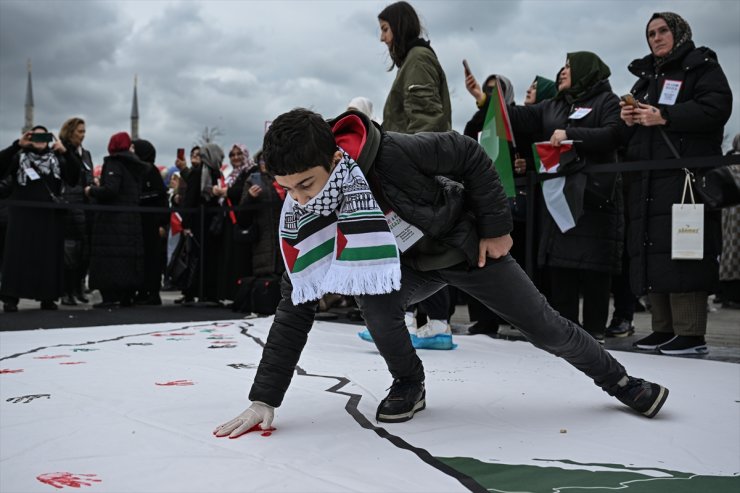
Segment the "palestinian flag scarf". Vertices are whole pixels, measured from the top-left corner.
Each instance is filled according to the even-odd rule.
[[[341,147],[343,157],[335,167],[322,191],[302,207],[287,194],[282,208],[279,229],[281,252],[293,287],[292,302],[298,304],[317,299],[327,293],[334,293],[346,295],[366,295],[383,294],[400,289],[401,272],[399,254],[395,240],[359,166]]]

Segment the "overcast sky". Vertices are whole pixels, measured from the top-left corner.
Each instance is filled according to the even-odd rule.
[[[109,136],[118,131],[129,131],[134,75],[138,74],[140,136],[151,141],[158,149],[158,164],[172,165],[178,147],[192,147],[206,126],[220,129],[219,145],[230,148],[235,142],[245,143],[253,154],[261,145],[265,122],[297,106],[309,107],[328,117],[338,115],[355,95],[371,98],[378,121],[396,71],[388,72],[389,59],[385,45],[380,43],[377,15],[389,2],[372,0],[202,1],[158,1],[0,0],[0,145],[4,147],[18,137],[23,126],[27,59],[32,59],[35,121],[57,132],[66,117],[81,116],[88,122],[85,144],[97,164],[103,161]],[[731,139],[740,129],[740,2],[733,0],[670,1],[534,1],[412,0],[446,73],[453,105],[453,128],[461,132],[476,107],[465,87],[461,60],[466,57],[474,74],[482,81],[490,72],[506,75],[513,81],[517,103],[522,103],[528,85],[537,74],[552,78],[564,63],[567,52],[587,50],[597,53],[611,68],[613,91],[620,95],[628,91],[636,79],[625,69],[631,60],[649,54],[644,32],[647,21],[654,11],[676,11],[691,25],[695,44],[714,49],[735,94],[732,117],[724,131]]]

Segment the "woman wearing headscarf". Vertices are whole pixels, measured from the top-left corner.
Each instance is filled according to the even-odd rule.
[[[582,172],[595,170],[599,164],[615,162],[618,141],[619,99],[612,91],[608,79],[611,71],[596,54],[589,52],[574,52],[567,55],[566,65],[560,73],[558,91],[555,97],[533,105],[511,107],[509,113],[514,131],[530,133],[538,140],[546,140],[557,149],[565,139],[574,141],[572,150],[559,155],[560,171],[567,174],[568,203],[574,215],[575,225],[562,231],[547,208],[542,210],[538,254],[538,266],[548,268],[551,288],[550,303],[566,318],[579,323],[579,297],[583,294],[583,313],[582,326],[602,343],[608,315],[611,274],[620,272],[624,224],[619,184],[614,175],[601,175]]]
[[[724,127],[731,113],[732,95],[728,82],[714,52],[706,47],[697,48],[692,40],[692,32],[687,22],[674,12],[653,13],[644,32],[651,53],[630,63],[629,70],[639,79],[630,91],[638,105],[622,104],[620,129],[626,147],[625,156],[628,161],[673,159],[677,157],[720,156]],[[638,349],[657,350],[664,354],[702,354],[707,352],[704,336],[706,331],[708,294],[717,289],[718,277],[717,257],[720,251],[720,213],[704,209],[704,255],[702,260],[671,260],[671,206],[680,201],[685,179],[684,169],[634,172],[628,177],[629,203],[629,225],[628,247],[630,258],[630,279],[635,295],[647,294],[652,306],[652,334],[634,343]]]
[[[5,312],[16,312],[20,297],[38,300],[42,310],[57,310],[55,301],[63,293],[63,251],[65,210],[57,209],[10,206],[3,259],[0,295],[3,299]],[[71,159],[68,149],[42,126],[32,128],[30,134],[25,134],[5,154],[0,167],[6,170],[10,200],[49,203],[58,201],[63,184],[72,185],[79,179],[79,168]],[[40,139],[34,134],[42,134],[52,139],[51,141]]]
[[[131,211],[98,211],[95,215],[92,232],[90,270],[89,284],[91,289],[99,289],[103,301],[92,305],[96,308],[106,309],[118,306],[131,306],[136,289],[140,286],[144,278],[144,253],[141,214]],[[108,145],[109,156],[105,157],[100,178],[100,185],[86,186],[85,191],[86,195],[102,205],[138,207],[140,197],[141,183],[147,166],[131,150],[131,139],[127,132],[119,132],[112,136]]]
[[[422,38],[422,28],[418,15],[412,6],[403,0],[386,6],[378,16],[381,34],[379,40],[387,46],[392,63],[388,70],[398,69],[383,110],[383,130],[411,134],[425,131],[434,132],[451,131],[451,103],[445,74],[428,40]],[[421,338],[431,338],[439,334],[451,334],[449,319],[454,309],[448,288],[444,288],[419,304],[420,309],[429,317],[427,324],[417,329],[413,313],[407,312],[406,323],[411,333]],[[434,246],[425,238],[415,247],[428,251],[434,251]]]
[[[183,290],[185,299],[181,303],[185,306],[192,304],[196,295],[200,296],[199,301],[207,303],[211,306],[220,306],[218,298],[218,260],[219,246],[222,236],[224,219],[221,211],[216,211],[219,207],[219,197],[214,192],[214,188],[219,186],[220,171],[224,156],[224,152],[218,144],[209,143],[201,147],[200,152],[201,165],[192,169],[188,176],[183,206],[187,208],[206,207],[202,230],[200,221],[201,215],[197,213],[188,213],[183,215],[183,233],[194,237],[203,254],[202,260],[199,265],[203,267],[194,278],[192,284]],[[202,275],[203,291],[200,295],[201,275]]]
[[[248,149],[244,144],[237,143],[233,145],[229,154],[230,165],[230,171],[228,175],[220,179],[219,185],[214,187],[214,194],[219,198],[219,202],[223,209],[221,213],[223,225],[222,235],[218,257],[218,300],[233,300],[238,286],[238,280],[251,274],[252,254],[250,243],[238,243],[234,238],[234,227],[239,223],[244,226],[248,226],[251,222],[251,213],[249,217],[250,221],[245,223],[242,218],[245,214],[229,209],[240,204],[250,172],[256,168]]]
[[[140,305],[161,305],[160,292],[163,272],[166,262],[166,227],[169,221],[169,212],[142,212],[141,217],[145,265],[144,278],[142,284],[137,291],[134,302]],[[156,157],[156,149],[148,140],[139,139],[133,141],[134,153],[146,165],[142,176],[141,193],[139,204],[145,207],[168,208],[167,193],[162,176],[155,165]]]
[[[490,105],[492,90],[497,81],[503,94],[504,103],[508,106],[515,105],[515,97],[512,83],[507,77],[497,74],[488,75],[481,89],[472,73],[468,73],[465,79],[466,87],[475,99],[478,110],[468,122],[463,133],[476,140],[483,128],[486,116]],[[516,186],[516,197],[509,200],[515,227],[511,233],[514,243],[511,252],[512,256],[525,268],[526,240],[526,186]],[[472,299],[468,303],[470,319],[475,322],[467,331],[472,334],[484,334],[493,335],[497,333],[499,325],[504,322],[495,314],[486,308],[476,300]],[[529,134],[519,132],[514,136],[518,148],[510,148],[514,173],[522,175],[528,170],[534,170],[531,144],[535,139]],[[555,82],[538,75],[527,90],[524,105],[530,105],[556,96]],[[540,289],[544,291],[541,286],[541,272],[535,272],[533,279]]]

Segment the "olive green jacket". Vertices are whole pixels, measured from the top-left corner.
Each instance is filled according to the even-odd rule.
[[[417,46],[411,49],[402,65],[398,70],[396,77],[385,104],[383,115],[383,130],[411,134],[425,131],[440,132],[451,130],[451,103],[445,74],[434,52],[429,47]]]

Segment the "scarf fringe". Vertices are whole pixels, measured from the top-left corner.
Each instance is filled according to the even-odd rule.
[[[401,289],[401,272],[397,265],[390,264],[388,265],[371,265],[358,267],[354,265],[331,265],[325,276],[320,275],[303,278],[301,283],[294,283],[291,298],[295,305],[319,299],[326,294],[332,293],[350,296],[386,294]]]

